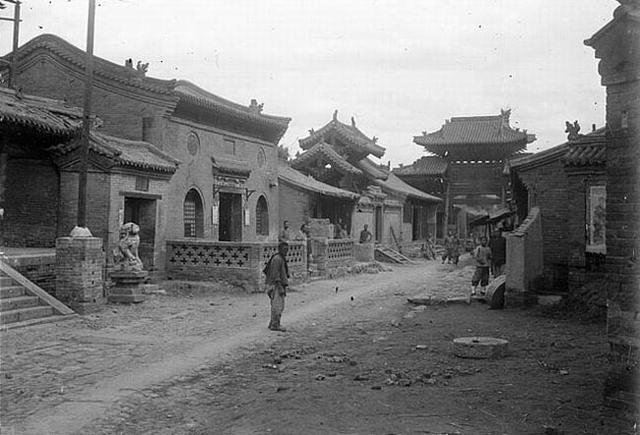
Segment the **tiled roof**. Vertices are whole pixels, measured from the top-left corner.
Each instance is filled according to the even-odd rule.
[[[383,180],[388,177],[388,171],[385,169],[383,169],[372,161],[369,158],[365,157],[354,164],[366,174],[375,179],[379,179]]]
[[[433,196],[411,186],[403,181],[391,172],[388,176],[386,180],[373,180],[377,185],[381,186],[383,190],[387,190],[393,193],[411,197],[432,202],[438,202],[442,201],[440,198]]]
[[[420,175],[421,176],[436,176],[434,175],[442,176],[446,171],[448,167],[447,161],[438,156],[424,156],[414,162],[413,164],[400,167],[393,170],[395,174],[402,176]]]
[[[89,147],[91,151],[104,156],[111,160],[115,166],[133,167],[145,170],[174,173],[177,169],[179,161],[158,149],[153,145],[149,143],[141,141],[133,141],[115,137],[92,131],[91,134]],[[80,145],[80,138],[76,139],[66,143],[49,148],[49,151],[56,155],[65,155],[77,149]]]
[[[70,136],[78,132],[82,125],[82,110],[76,107],[71,106],[61,101],[22,94],[10,89],[0,87],[0,124],[14,124],[56,135]]]
[[[606,162],[606,142],[605,129],[603,128],[590,134],[581,137],[574,141],[570,141],[568,150],[563,158],[565,165],[570,166],[593,166],[604,165]]]
[[[251,170],[248,163],[249,162],[226,158],[221,156],[211,157],[212,167],[216,170],[222,173],[226,173],[243,177],[249,177]]]
[[[432,133],[414,137],[415,144],[423,145],[440,144],[444,145],[467,144],[488,144],[522,142],[527,143],[528,137],[526,131],[513,130],[509,125],[508,116],[502,115],[492,116],[453,117],[442,126],[440,130]]]
[[[217,113],[223,113],[231,117],[268,128],[270,132],[270,140],[277,142],[287,130],[290,118],[273,116],[260,113],[260,110],[254,110],[248,106],[238,104],[208,92],[187,81],[173,79],[169,80],[159,79],[148,76],[134,68],[116,64],[107,60],[94,56],[94,71],[96,76],[111,81],[126,89],[150,92],[165,100],[165,105],[174,106],[179,100]],[[83,69],[86,61],[86,52],[57,36],[49,34],[42,34],[27,42],[18,49],[18,62],[22,61],[33,53],[39,50],[54,54],[56,59],[63,60],[79,69]],[[2,58],[8,61],[13,54],[9,53]]]
[[[305,175],[299,172],[282,162],[279,162],[278,169],[279,173],[278,174],[279,179],[292,185],[309,191],[318,193],[329,196],[346,199],[358,199],[359,195],[355,193],[332,186],[319,181],[310,176]]]
[[[334,118],[328,123],[316,131],[314,131],[307,137],[299,140],[300,147],[304,150],[308,149],[319,142],[326,141],[330,135],[334,135],[351,146],[358,151],[368,154],[372,154],[377,157],[383,157],[385,148],[376,144],[374,139],[369,138],[354,125],[348,125],[343,123],[338,120],[335,114]]]
[[[279,129],[279,135],[276,141],[286,132],[291,118],[263,114],[260,112],[250,109],[249,106],[244,106],[211,93],[185,80],[178,80],[174,88],[176,94],[180,99],[195,105],[216,111],[223,111],[241,119],[267,125]]]
[[[324,158],[329,163],[339,171],[345,173],[356,175],[361,175],[362,171],[351,164],[341,156],[328,144],[322,142],[316,144],[312,147],[303,153],[291,162],[291,166],[294,168],[302,168],[313,162],[320,157]]]

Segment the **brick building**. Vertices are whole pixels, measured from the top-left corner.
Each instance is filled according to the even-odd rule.
[[[446,231],[445,227],[456,228],[459,233],[466,234],[467,228],[467,217],[480,216],[505,205],[508,195],[508,186],[503,175],[505,163],[508,159],[524,150],[527,144],[535,141],[535,135],[528,134],[526,130],[513,129],[509,124],[510,110],[506,110],[495,116],[452,117],[437,131],[414,137],[414,142],[431,154],[418,160],[412,164],[395,169],[394,173],[409,184],[423,191],[442,195],[445,199],[445,203],[438,216],[439,228],[438,235],[443,236]]]
[[[150,143],[160,152],[181,163],[161,193],[152,176],[147,180],[139,178],[113,180],[119,187],[113,189],[111,201],[104,205],[99,214],[105,223],[89,220],[90,230],[102,235],[102,225],[107,227],[105,241],[110,244],[116,239],[119,223],[123,219],[138,218],[143,234],[141,244],[149,244],[154,247],[146,265],[149,269],[163,269],[165,261],[165,240],[169,238],[207,238],[223,241],[255,241],[275,238],[277,234],[279,210],[277,188],[277,143],[287,129],[290,119],[262,114],[262,105],[253,100],[247,107],[227,100],[183,80],[164,80],[148,77],[143,69],[134,68],[129,60],[122,66],[94,56],[94,85],[91,111],[103,121],[100,131],[120,138],[119,143],[135,144]],[[73,105],[82,105],[85,53],[57,36],[41,35],[21,46],[17,54],[17,85],[25,92],[66,101]],[[77,190],[77,177],[70,176],[61,186],[62,196]],[[67,213],[75,216],[75,202],[68,202]],[[106,185],[103,178],[95,187]],[[72,228],[65,228],[60,232],[67,233]]]
[[[376,241],[385,245],[396,246],[426,239],[435,229],[435,211],[440,199],[417,189],[405,183],[389,171],[388,167],[374,162],[371,157],[381,158],[386,150],[377,143],[377,138],[370,138],[358,129],[353,118],[350,126],[337,120],[337,110],[331,121],[318,130],[311,129],[309,136],[300,140],[300,146],[304,151],[291,162],[292,168],[312,177],[318,181],[341,189],[356,193],[359,199],[355,202],[342,201],[338,202],[334,199],[331,207],[322,207],[324,217],[329,218],[334,225],[342,222],[350,235],[358,234],[367,223]]]
[[[525,217],[533,207],[538,207],[542,229],[542,250],[544,271],[540,290],[564,291],[579,289],[587,281],[597,276],[602,255],[606,252],[601,242],[603,232],[596,236],[594,226],[601,232],[600,224],[594,220],[594,211],[599,194],[606,184],[604,169],[604,129],[595,130],[587,135],[577,135],[564,143],[537,153],[510,160],[508,166],[515,208],[520,215]]]
[[[605,386],[605,397],[608,404],[626,411],[624,422],[628,430],[638,422],[640,406],[640,354],[638,340],[640,333],[640,262],[638,258],[640,236],[640,191],[638,174],[640,163],[640,0],[620,0],[620,4],[613,14],[613,19],[587,40],[585,44],[595,49],[595,56],[600,60],[598,68],[602,85],[606,87],[606,223],[606,253],[605,268],[607,287],[607,330],[610,346],[610,371]]]

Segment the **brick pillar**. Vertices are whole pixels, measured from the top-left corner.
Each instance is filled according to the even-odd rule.
[[[640,23],[635,18],[640,12],[640,0],[619,0],[621,4],[614,12],[612,20],[584,43],[595,49],[595,56],[600,59],[598,70],[607,92],[606,111],[607,127],[606,178],[606,263],[607,299],[607,334],[610,347],[609,354],[610,365],[604,388],[605,402],[613,412],[611,422],[622,425],[621,430],[611,428],[610,432],[622,433],[631,430],[640,417],[640,348],[638,340],[640,333],[640,190],[639,183],[640,147],[640,48]]]
[[[105,256],[102,248],[103,242],[101,238],[93,237],[61,237],[56,240],[56,294],[58,299],[80,314],[84,314],[98,310],[105,301],[103,285],[103,270],[105,266]]]

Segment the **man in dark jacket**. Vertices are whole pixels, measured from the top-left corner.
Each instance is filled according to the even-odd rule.
[[[285,304],[286,290],[288,287],[288,280],[289,276],[286,258],[288,251],[288,243],[284,242],[280,242],[278,246],[278,252],[271,257],[265,268],[266,277],[267,293],[270,299],[271,307],[271,319],[268,328],[275,331],[286,331],[280,326],[281,317]]]

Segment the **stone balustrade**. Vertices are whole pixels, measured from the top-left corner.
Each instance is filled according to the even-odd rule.
[[[210,280],[223,281],[251,292],[258,292],[264,290],[264,277],[262,270],[271,256],[277,252],[277,242],[223,242],[206,239],[174,239],[166,241],[167,251],[167,275],[170,279],[193,280]],[[287,259],[292,282],[305,280],[307,276],[307,259],[305,242],[290,241]]]

